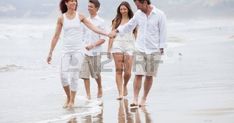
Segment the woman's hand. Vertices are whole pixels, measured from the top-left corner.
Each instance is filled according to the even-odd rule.
[[[49,53],[48,57],[47,58],[47,63],[50,64],[51,64],[52,57],[52,53]]]

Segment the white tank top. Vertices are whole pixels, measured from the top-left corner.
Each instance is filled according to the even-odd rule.
[[[64,13],[63,15],[63,19],[64,17],[63,24],[63,33],[64,31],[63,40],[63,52],[83,52],[83,47],[84,49],[83,42],[83,28],[81,22],[79,18],[79,14],[77,12],[75,16],[73,19],[68,19]]]

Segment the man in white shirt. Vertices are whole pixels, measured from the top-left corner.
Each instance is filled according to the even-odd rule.
[[[144,106],[146,102],[146,99],[152,85],[153,80],[153,76],[155,77],[157,73],[158,66],[160,62],[161,58],[161,56],[164,52],[165,43],[166,37],[166,17],[164,13],[151,4],[150,0],[134,0],[136,6],[137,6],[138,10],[134,15],[134,16],[126,25],[115,30],[110,34],[115,38],[116,34],[123,35],[124,33],[132,31],[135,27],[138,27],[137,40],[136,38],[135,48],[136,48],[134,70],[135,71],[134,90],[134,96],[133,103],[129,106]],[[144,93],[142,97],[140,102],[138,104],[138,97],[141,87],[142,81],[142,77],[145,76],[144,89]]]
[[[85,56],[81,69],[80,76],[84,81],[87,97],[90,101],[91,97],[90,90],[90,76],[96,80],[98,87],[97,99],[102,97],[102,92],[101,73],[101,54],[102,49],[101,45],[105,42],[105,38],[102,36],[92,31],[87,28],[84,28],[85,36],[84,35],[85,51]],[[98,16],[97,11],[99,10],[100,6],[100,4],[98,0],[89,0],[88,9],[90,16],[88,19],[89,21],[99,28],[105,31],[104,20]]]

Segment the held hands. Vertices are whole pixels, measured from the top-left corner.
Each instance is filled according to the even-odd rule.
[[[109,39],[110,38],[115,38],[117,34],[116,31],[117,30],[114,30],[112,31],[108,34]]]

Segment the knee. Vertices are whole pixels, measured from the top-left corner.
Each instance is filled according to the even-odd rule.
[[[69,86],[69,82],[67,77],[61,77],[61,80],[62,86]]]
[[[70,87],[71,91],[75,91],[73,92],[77,91],[78,83],[79,82],[75,79],[76,80],[72,80]]]
[[[135,75],[135,79],[142,79],[143,75]]]
[[[131,76],[131,72],[126,72],[125,71],[124,76],[129,77]]]
[[[154,78],[151,76],[146,76],[145,79],[148,80],[152,80]]]
[[[123,69],[121,68],[117,68],[116,71],[117,76],[118,75],[122,75],[123,71]]]

